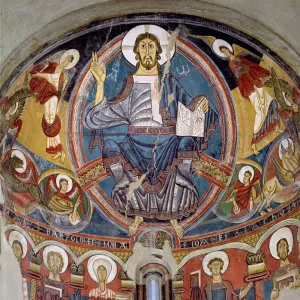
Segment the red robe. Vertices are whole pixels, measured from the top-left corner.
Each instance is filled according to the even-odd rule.
[[[232,72],[237,80],[238,86],[242,96],[245,98],[248,98],[250,94],[255,91],[255,86],[259,88],[263,87],[263,78],[270,76],[270,72],[260,66],[256,63],[250,61],[242,56],[238,56],[229,62],[229,66]]]
[[[258,174],[254,176],[254,178],[250,181],[249,185],[245,186],[243,182],[242,184],[240,181],[236,183],[234,190],[237,190],[236,195],[236,202],[240,210],[240,211],[237,215],[234,211],[234,205],[232,208],[232,214],[236,217],[240,217],[244,216],[250,212],[250,200],[252,196],[252,195],[251,191],[253,186],[255,189],[255,182],[259,179],[260,175]]]
[[[60,76],[59,81],[58,89],[50,83],[44,78],[37,76],[39,77],[34,77],[30,79],[29,85],[29,89],[36,94],[37,101],[41,103],[41,104],[45,104],[51,97],[56,96],[60,99],[61,93],[61,89],[63,85],[64,75],[63,71]],[[58,64],[54,62],[48,62],[48,64],[40,64],[35,67],[31,72],[30,70],[30,74],[42,73],[49,74],[54,74],[57,66]]]
[[[39,76],[31,78],[29,85],[30,90],[35,93],[37,101],[41,104],[45,104],[51,97],[56,96],[60,99],[63,86],[64,77],[64,73],[62,72],[59,79],[58,89],[44,78]],[[61,127],[61,123],[60,118],[56,115],[54,122],[51,124],[48,123],[44,115],[42,121],[42,128],[44,133],[47,137],[52,138],[58,135],[60,131]],[[58,64],[54,62],[49,62],[45,64],[40,64],[35,67],[30,73],[31,74],[41,73],[50,74],[54,74]],[[50,154],[55,154],[64,150],[61,144],[59,144],[55,147],[46,148],[46,152]]]

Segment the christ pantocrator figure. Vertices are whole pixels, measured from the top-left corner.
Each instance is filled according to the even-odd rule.
[[[123,92],[116,98],[109,100],[104,97],[104,88],[106,77],[106,66],[98,62],[97,55],[93,53],[90,69],[97,83],[97,90],[94,103],[89,105],[85,112],[85,126],[92,130],[103,129],[104,134],[103,159],[105,167],[114,178],[115,182],[112,192],[112,198],[118,211],[127,215],[136,217],[129,227],[129,234],[134,235],[144,219],[169,220],[180,239],[183,235],[183,228],[178,224],[178,220],[195,212],[197,208],[198,193],[192,179],[192,160],[198,160],[199,154],[209,139],[209,132],[215,128],[218,118],[216,112],[209,107],[207,98],[203,96],[191,97],[183,88],[173,75],[169,73],[162,78],[159,63],[163,51],[158,37],[152,33],[146,32],[137,36],[133,49],[137,63],[135,72],[127,76]],[[181,136],[176,135],[176,121],[179,102],[192,110],[201,105],[206,118],[204,124],[204,133],[203,137]],[[128,125],[128,131],[126,137],[121,141],[113,136],[105,135],[105,129]],[[142,175],[144,180],[134,192],[132,197],[127,201],[128,192],[130,184],[137,181]],[[172,103],[167,103],[170,96],[174,99]]]

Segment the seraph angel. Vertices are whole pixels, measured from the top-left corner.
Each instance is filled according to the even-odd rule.
[[[84,196],[82,191],[78,183],[73,181],[69,176],[62,174],[56,175],[58,176],[53,175],[49,176],[46,183],[46,192],[45,199],[46,203],[48,209],[53,212],[61,218],[56,218],[56,221],[65,225],[72,224],[70,225],[75,225],[81,222],[85,218],[86,210],[84,204]]]

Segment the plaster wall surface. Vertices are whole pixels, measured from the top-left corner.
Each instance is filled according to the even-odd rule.
[[[1,41],[0,64],[6,59],[13,50],[34,33],[48,24],[72,12],[91,5],[102,3],[115,2],[111,0],[77,0],[67,1],[53,0],[49,1],[45,0],[1,0]],[[299,31],[300,25],[298,18],[300,11],[300,1],[294,0],[267,0],[263,1],[257,0],[250,1],[240,0],[211,0],[205,2],[225,7],[249,17],[266,26],[285,40],[299,53],[300,39]],[[202,1],[189,1],[182,0],[175,1],[177,9],[183,10],[192,4],[198,8],[198,12],[201,16]],[[148,9],[154,6],[158,1],[142,1],[144,9]],[[122,5],[123,9],[130,6],[130,0],[122,0]],[[121,6],[116,6],[115,10],[119,11]],[[85,18],[89,16],[83,14],[80,18]],[[99,14],[102,13],[98,5]]]

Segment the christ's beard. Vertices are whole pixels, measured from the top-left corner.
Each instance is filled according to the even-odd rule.
[[[157,65],[157,60],[152,58],[153,57],[145,58],[144,56],[143,60],[139,55],[139,60],[143,67],[148,71],[150,70]]]

